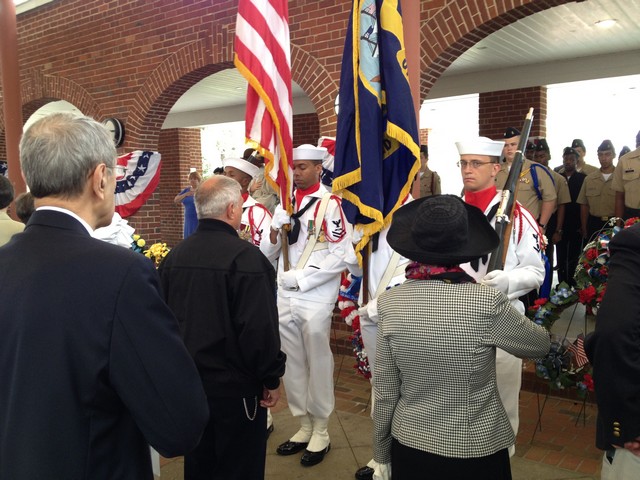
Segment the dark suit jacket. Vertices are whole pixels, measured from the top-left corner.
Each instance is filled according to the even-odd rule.
[[[165,456],[176,456],[190,450],[197,444],[208,417],[207,403],[196,369],[180,339],[177,322],[162,299],[157,275],[150,261],[138,253],[91,238],[79,221],[64,213],[48,210],[34,212],[25,230],[0,249],[0,463],[0,478],[13,480],[74,479],[152,479],[148,443]]]
[[[621,445],[640,436],[640,238],[640,223],[618,233],[609,244],[611,254],[609,275],[606,293],[598,311],[595,331],[586,338],[585,349],[589,359],[593,365],[593,372],[598,411],[596,438],[596,446],[601,449],[610,449],[612,445]]]

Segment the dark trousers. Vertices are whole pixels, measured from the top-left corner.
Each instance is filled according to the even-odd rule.
[[[425,480],[429,479],[438,480],[446,479],[465,480],[512,480],[508,449],[500,450],[494,454],[483,457],[469,458],[453,458],[440,456],[402,445],[394,438],[392,442],[391,460],[393,480]]]
[[[264,480],[266,453],[266,409],[259,406],[259,397],[247,397],[243,403],[243,398],[208,398],[210,413],[209,422],[197,447],[191,452],[184,456],[184,480]],[[255,412],[255,418],[251,420]]]
[[[595,234],[608,227],[608,220],[602,220],[602,218],[589,215],[587,225],[587,241],[595,240]]]
[[[575,286],[574,276],[579,257],[582,251],[583,245],[583,240],[579,232],[565,232],[563,239],[556,245],[558,268],[558,279],[560,283],[565,282],[571,286]]]

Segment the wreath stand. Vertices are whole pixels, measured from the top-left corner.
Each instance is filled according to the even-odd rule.
[[[541,401],[540,399],[541,393],[538,384],[536,383],[535,391],[536,395],[537,409],[538,417],[530,442],[532,444],[538,431],[542,431],[542,416],[549,396],[551,391],[551,387],[548,387],[541,405]],[[581,417],[583,426],[586,426],[586,404],[591,392],[587,390],[585,395],[581,402],[581,406],[574,425],[577,427]],[[562,336],[563,342],[566,340],[569,330],[574,319],[575,313],[579,304],[577,303],[573,306],[573,311],[570,318],[563,337]],[[583,330],[586,336],[588,325],[587,314],[585,311],[584,320],[584,328]]]

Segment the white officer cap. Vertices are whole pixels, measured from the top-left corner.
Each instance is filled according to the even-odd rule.
[[[304,144],[293,149],[293,161],[299,160],[322,161],[324,160],[327,153],[327,149],[323,147],[317,147],[310,144]]]
[[[259,173],[260,169],[248,161],[244,160],[240,158],[225,158],[223,162],[223,167],[232,167],[237,169],[247,174],[253,178]]]
[[[475,137],[467,140],[456,142],[456,146],[460,155],[466,155],[471,154],[493,156],[501,157],[504,145],[504,141],[495,141],[485,137]]]

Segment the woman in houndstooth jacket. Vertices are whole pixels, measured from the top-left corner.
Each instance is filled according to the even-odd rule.
[[[389,244],[399,253],[413,261],[407,268],[407,282],[382,294],[378,300],[379,322],[375,371],[374,436],[374,459],[382,465],[376,474],[380,478],[390,478],[391,463],[393,467],[393,480],[416,478],[416,472],[429,472],[430,478],[480,479],[493,480],[511,479],[508,447],[514,443],[514,435],[497,390],[495,367],[496,347],[501,348],[519,357],[534,357],[546,355],[550,345],[548,333],[518,312],[505,295],[493,288],[475,282],[458,266],[490,252],[498,245],[498,237],[480,210],[453,196],[444,195],[423,198],[410,203],[396,211],[388,237]]]

